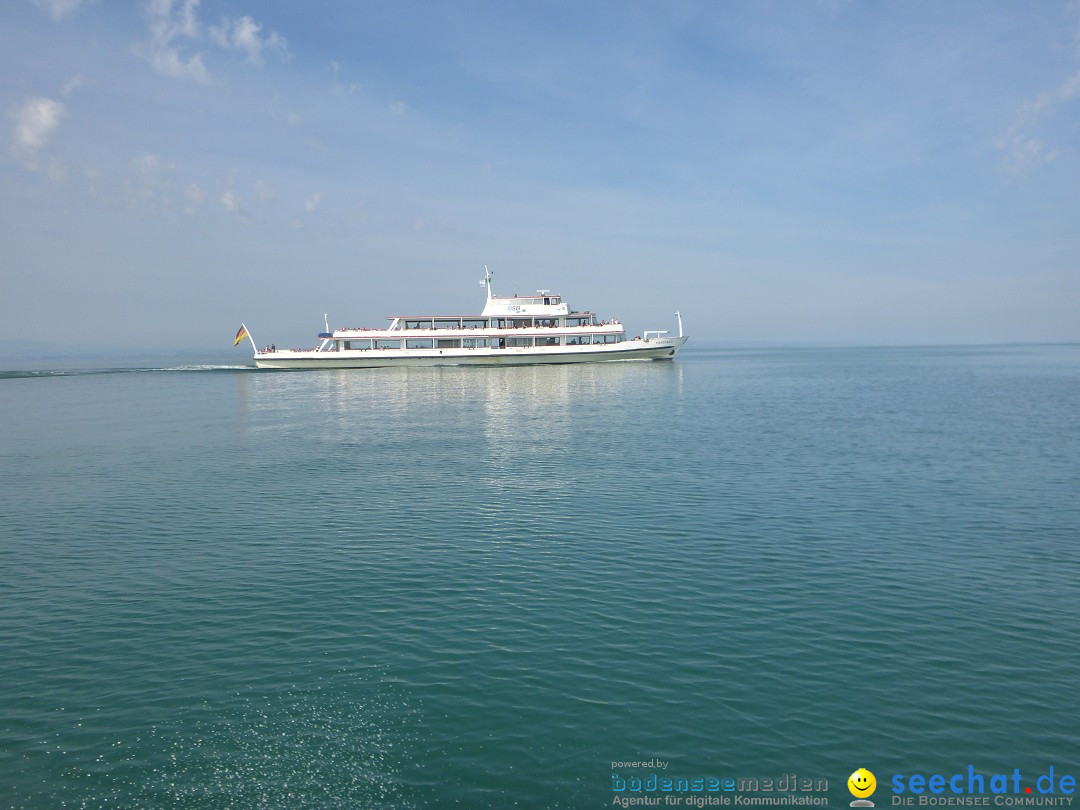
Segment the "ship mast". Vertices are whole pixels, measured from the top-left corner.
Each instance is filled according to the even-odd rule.
[[[485,277],[480,282],[481,285],[486,287],[486,291],[487,301],[490,302],[494,296],[493,297],[492,282],[492,274],[487,265],[484,266],[485,272]]]

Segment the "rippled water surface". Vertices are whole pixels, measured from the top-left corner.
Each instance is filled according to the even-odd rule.
[[[329,808],[406,807],[609,807],[613,761],[662,758],[676,775],[826,776],[832,806],[847,806],[847,774],[862,765],[878,773],[1029,772],[1080,772],[1080,347],[724,349],[690,345],[675,363],[621,363],[571,367],[402,369],[283,373],[212,367],[0,374],[0,807]]]

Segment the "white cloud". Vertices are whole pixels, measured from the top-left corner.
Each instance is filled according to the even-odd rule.
[[[221,199],[222,204],[226,211],[233,212],[238,212],[240,208],[241,202],[239,195],[232,191],[226,191],[223,195]]]
[[[146,9],[150,19],[150,28],[153,38],[157,41],[168,43],[180,36],[195,39],[200,36],[200,28],[195,14],[201,0],[185,0],[174,10],[175,0],[149,0]]]
[[[146,7],[151,37],[150,42],[138,46],[137,51],[146,58],[157,71],[172,78],[189,79],[205,84],[211,80],[210,74],[203,61],[201,52],[186,57],[182,55],[177,39],[199,39],[200,29],[196,16],[199,0],[185,0],[176,8],[173,0],[150,0]]]
[[[151,65],[159,72],[170,77],[182,79],[190,79],[203,84],[209,83],[211,77],[202,60],[202,54],[198,53],[192,56],[185,61],[180,55],[176,48],[167,47],[154,50],[150,56]]]
[[[277,193],[269,183],[263,180],[258,180],[255,184],[255,188],[256,194],[260,202],[268,202],[277,199]]]
[[[184,212],[189,215],[196,213],[196,211],[202,208],[208,197],[207,192],[195,182],[188,185],[183,194],[184,200],[182,204]]]
[[[324,196],[322,192],[316,192],[309,195],[305,201],[305,211],[310,214],[315,212],[319,207]]]
[[[46,11],[53,19],[58,21],[73,14],[83,4],[83,0],[34,0],[35,4]]]
[[[283,55],[287,54],[287,42],[284,37],[273,31],[264,36],[260,34],[263,27],[250,16],[244,16],[231,22],[224,20],[221,25],[210,28],[210,35],[215,42],[222,47],[236,50],[245,54],[248,61],[256,65],[263,64],[263,51],[271,52]]]
[[[145,6],[151,40],[136,47],[136,51],[147,59],[158,72],[174,78],[193,80],[206,85],[212,78],[201,51],[188,53],[193,42],[209,41],[222,48],[242,53],[251,64],[262,65],[265,53],[287,54],[287,40],[274,31],[263,34],[263,26],[247,15],[232,21],[223,19],[221,24],[204,30],[198,19],[199,0],[148,0]]]
[[[38,155],[57,128],[64,111],[64,105],[52,99],[41,97],[27,100],[17,113],[11,153],[29,168],[38,169]]]
[[[1049,148],[1036,134],[1051,125],[1061,109],[1080,97],[1080,70],[1072,76],[1055,87],[1040,93],[1021,108],[1012,126],[996,140],[995,145],[1005,156],[1013,170],[1023,171],[1035,165],[1050,163],[1058,157],[1058,149]]]
[[[67,96],[82,86],[87,82],[81,74],[77,74],[62,86],[62,95]]]
[[[153,153],[145,153],[130,160],[130,170],[126,178],[121,192],[128,203],[134,205],[146,205],[152,203],[170,208],[174,206],[176,199],[181,194],[176,175],[176,164],[170,161],[164,160],[158,155]]]
[[[1058,154],[1057,150],[1048,150],[1045,144],[1040,140],[1029,137],[1022,132],[1020,127],[1015,127],[996,141],[996,147],[1004,153],[1012,169],[1021,172],[1033,166],[1051,162],[1057,158]]]
[[[159,174],[161,170],[161,161],[155,154],[147,154],[133,160],[133,164],[139,174],[144,180],[149,179],[156,178]]]

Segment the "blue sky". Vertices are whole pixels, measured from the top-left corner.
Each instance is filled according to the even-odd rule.
[[[0,342],[24,339],[162,348],[226,346],[242,319],[261,343],[310,346],[326,312],[333,326],[377,325],[389,313],[473,313],[481,307],[483,264],[493,268],[497,293],[553,288],[576,307],[623,319],[631,331],[672,327],[679,308],[692,337],[730,341],[916,343],[1080,340],[1080,4],[1073,2],[674,2],[366,2],[11,0],[0,7],[0,284]]]

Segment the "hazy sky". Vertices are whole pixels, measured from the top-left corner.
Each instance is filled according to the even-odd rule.
[[[745,341],[955,342],[1080,340],[1080,3],[1045,0],[682,2],[357,0],[297,3],[293,0],[6,0],[0,6],[0,339],[191,348],[226,346],[243,319],[259,343],[312,346],[326,311],[332,326],[375,326],[390,314],[472,314],[481,309],[483,264],[491,266],[500,294],[550,288],[578,307],[621,318],[631,331],[672,327],[679,308],[692,338]]]

